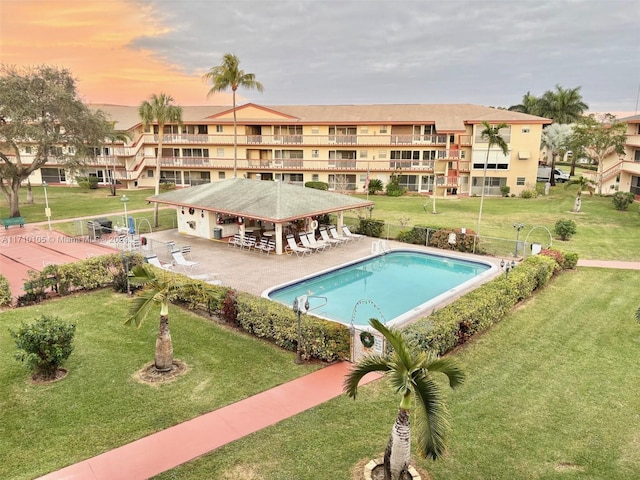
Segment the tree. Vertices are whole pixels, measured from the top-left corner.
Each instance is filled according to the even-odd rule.
[[[551,157],[551,169],[550,182],[552,186],[555,186],[555,176],[553,173],[555,169],[556,157],[558,153],[568,150],[568,145],[572,137],[573,131],[572,125],[554,123],[545,128],[542,133],[541,140],[542,145],[546,147],[550,157]]]
[[[487,153],[483,169],[483,177],[479,212],[478,221],[477,236],[480,237],[480,230],[486,182],[487,166],[492,145],[497,145],[505,156],[509,153],[507,144],[501,135],[500,130],[504,128],[508,128],[508,124],[502,123],[492,127],[487,121],[483,121],[482,124],[484,128],[481,134],[482,138],[488,141]]]
[[[523,97],[521,104],[514,105],[509,107],[508,110],[533,115],[539,115],[540,99],[532,94],[528,91]]]
[[[232,92],[233,104],[234,140],[234,161],[233,178],[237,177],[237,127],[236,104],[236,92],[239,86],[250,90],[254,89],[260,92],[264,91],[263,85],[255,79],[255,74],[251,73],[246,73],[239,68],[239,60],[234,54],[226,53],[223,57],[221,65],[213,67],[202,77],[206,80],[211,82],[212,86],[208,93],[208,96],[231,88]]]
[[[578,178],[571,180],[565,184],[565,188],[566,188],[572,185],[578,185],[578,190],[576,198],[574,202],[574,207],[573,209],[574,213],[578,213],[581,208],[581,200],[582,192],[587,190],[592,196],[595,185],[591,180],[584,176],[580,175]]]
[[[538,101],[537,111],[539,115],[553,120],[553,123],[568,124],[577,122],[588,108],[588,105],[582,101],[582,97],[580,93],[581,87],[577,87],[572,89],[565,89],[559,85],[556,85],[556,91],[547,90]]]
[[[154,94],[150,97],[150,101],[143,101],[139,108],[139,114],[142,120],[145,130],[154,120],[158,126],[158,143],[156,159],[155,180],[155,195],[159,195],[160,189],[161,161],[163,145],[164,129],[166,124],[176,123],[181,126],[182,120],[182,108],[173,104],[174,98],[161,92],[159,95]],[[154,209],[154,226],[159,227],[159,205],[156,201]]]
[[[105,137],[109,142],[111,149],[111,155],[113,158],[113,163],[109,179],[110,192],[111,196],[116,196],[116,181],[115,177],[116,165],[116,157],[114,147],[115,142],[126,142],[132,139],[132,135],[129,131],[123,130],[116,130],[113,123],[110,123],[107,131]]]
[[[68,70],[44,65],[21,68],[3,65],[0,69],[0,189],[8,201],[11,217],[20,217],[19,192],[21,184],[33,172],[41,168],[51,159],[65,163],[72,170],[83,164],[91,154],[91,147],[98,145],[104,140],[103,134],[107,123],[105,114],[101,111],[93,111],[79,99],[76,89],[76,83]],[[33,161],[27,165],[23,162],[21,148],[26,145],[32,148]]]
[[[416,423],[418,449],[421,456],[437,459],[444,453],[446,437],[450,428],[448,411],[442,397],[441,388],[432,377],[432,373],[439,372],[444,374],[448,379],[450,387],[454,388],[462,384],[465,378],[464,372],[452,358],[443,359],[414,347],[406,341],[399,330],[388,328],[376,319],[370,319],[370,325],[383,335],[392,348],[390,353],[383,355],[375,354],[369,355],[360,360],[345,377],[344,390],[350,398],[356,398],[359,381],[369,372],[384,372],[393,390],[401,395],[399,410],[384,455],[384,480],[399,480],[408,467],[410,458],[410,412],[415,406],[418,416]]]
[[[593,114],[587,117],[582,117],[578,122],[574,128],[571,142],[577,146],[589,158],[597,165],[597,174],[596,185],[598,194],[602,193],[603,162],[606,157],[615,153],[621,157],[625,155],[625,151],[627,123],[618,121],[614,115],[607,114],[599,121]]]

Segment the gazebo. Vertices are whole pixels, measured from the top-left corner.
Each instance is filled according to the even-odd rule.
[[[263,233],[273,234],[276,241],[276,253],[280,254],[284,253],[283,234],[292,229],[312,230],[318,227],[318,217],[331,213],[336,213],[338,229],[342,227],[344,212],[348,210],[373,207],[374,202],[358,199],[347,195],[274,181],[235,178],[163,193],[147,199],[151,202],[175,206],[177,210],[178,232],[208,239],[221,240],[239,233],[243,234],[258,230]]]

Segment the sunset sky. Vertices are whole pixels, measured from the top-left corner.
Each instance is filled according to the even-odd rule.
[[[593,111],[636,111],[640,86],[640,4],[637,0],[504,0],[398,1],[366,0],[234,0],[0,0],[0,63],[21,65],[48,64],[67,67],[78,81],[79,92],[86,102],[137,105],[154,93],[166,92],[180,105],[230,104],[230,93],[207,97],[209,87],[200,77],[228,52],[239,56],[243,70],[254,73],[265,88],[264,93],[242,90],[239,102],[252,102],[268,105],[301,104],[422,103],[469,103],[506,107],[518,103],[528,91],[538,96],[559,84],[566,88],[581,86],[583,98]]]

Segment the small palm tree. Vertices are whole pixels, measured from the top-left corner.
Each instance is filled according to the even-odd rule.
[[[173,351],[172,340],[169,327],[169,306],[175,299],[178,292],[184,285],[176,281],[174,276],[166,272],[158,272],[148,264],[136,265],[132,270],[132,275],[129,280],[131,284],[143,287],[133,300],[129,312],[130,316],[124,324],[129,325],[134,324],[139,328],[154,305],[160,305],[160,322],[155,351],[155,369],[160,372],[169,372],[173,367]]]
[[[384,336],[393,349],[389,354],[384,355],[372,354],[360,360],[347,375],[344,382],[344,391],[355,400],[360,380],[369,372],[384,372],[388,377],[391,387],[402,396],[397,416],[385,451],[384,462],[385,480],[399,480],[408,468],[410,457],[410,411],[415,407],[419,416],[416,423],[418,448],[421,456],[436,459],[444,453],[446,436],[449,430],[448,411],[442,399],[441,389],[431,376],[434,371],[447,375],[450,387],[454,388],[464,383],[465,374],[454,360],[438,358],[432,353],[422,351],[409,345],[399,330],[388,328],[376,319],[371,319],[369,324]]]
[[[111,155],[113,159],[113,164],[109,178],[110,192],[111,196],[116,196],[116,182],[115,178],[116,164],[116,156],[114,152],[114,144],[117,142],[121,142],[125,143],[132,139],[132,134],[126,130],[116,130],[114,127],[114,123],[108,123],[107,132],[105,137],[108,141],[111,147]]]
[[[581,208],[581,196],[583,191],[589,191],[590,195],[593,195],[593,191],[595,190],[595,183],[591,180],[581,175],[577,178],[573,179],[569,181],[565,184],[565,189],[572,185],[578,185],[578,190],[576,198],[574,202],[574,206],[573,211],[578,214]]]
[[[164,128],[167,123],[177,123],[179,126],[182,122],[182,108],[173,104],[174,98],[161,92],[159,95],[153,94],[149,101],[143,101],[139,108],[139,114],[142,120],[145,130],[154,120],[158,125],[158,135],[155,176],[155,195],[159,195],[161,168],[161,160],[162,156]],[[154,215],[154,226],[159,227],[159,204],[155,202]]]
[[[207,96],[232,88],[233,106],[234,136],[234,164],[233,177],[237,177],[237,128],[236,105],[236,92],[239,86],[250,90],[254,89],[260,92],[264,91],[263,85],[255,79],[255,74],[251,73],[246,73],[239,68],[239,60],[234,54],[226,53],[223,57],[221,65],[213,67],[202,77],[213,84]]]
[[[484,128],[481,134],[482,138],[488,141],[487,153],[483,170],[483,177],[478,222],[476,235],[480,238],[480,231],[484,198],[487,169],[491,147],[496,144],[501,150],[505,156],[508,154],[508,145],[501,135],[500,130],[504,128],[508,128],[508,124],[502,123],[492,127],[487,121],[483,121],[482,124]]]

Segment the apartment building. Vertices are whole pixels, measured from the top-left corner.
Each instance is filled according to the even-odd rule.
[[[233,108],[223,106],[183,106],[183,124],[166,125],[161,133],[156,124],[144,129],[135,106],[94,105],[110,115],[117,129],[130,131],[132,138],[127,144],[105,144],[87,164],[86,174],[98,177],[100,182],[107,183],[112,175],[119,184],[128,189],[155,186],[156,157],[161,139],[161,180],[183,187],[227,179],[235,176],[300,184],[310,181],[325,181],[333,191],[364,193],[367,180],[380,179],[385,186],[393,174],[409,192],[444,197],[451,195],[478,195],[482,192],[483,167],[487,164],[485,195],[501,195],[500,187],[508,186],[514,195],[535,185],[542,127],[551,120],[517,112],[467,104],[417,105],[373,105],[265,106],[249,103],[236,108],[237,130],[234,136]],[[30,181],[35,184],[45,181],[51,184],[73,183],[63,164],[51,159]],[[495,145],[489,150],[487,140],[482,138],[483,122],[508,125],[500,133],[510,148],[507,156]],[[22,155],[27,162],[30,151],[25,150]]]
[[[636,197],[640,197],[640,115],[637,115],[619,119],[627,124],[625,151],[624,156],[620,156],[614,152],[607,156],[603,161],[598,173],[591,177],[596,184],[601,182],[601,193],[606,194],[612,194],[616,191],[627,192],[633,193]]]

